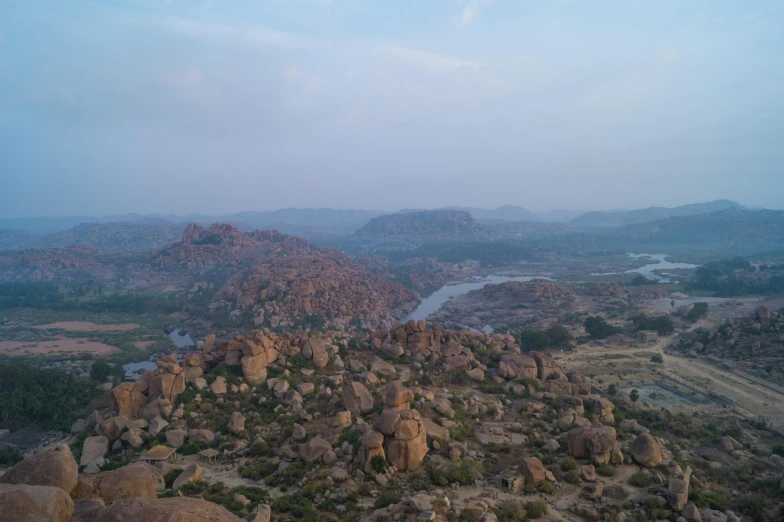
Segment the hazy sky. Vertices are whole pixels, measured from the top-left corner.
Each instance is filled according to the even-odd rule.
[[[531,210],[627,208],[732,198],[746,204],[781,208],[784,191],[784,0],[319,0],[1,0],[0,13],[0,216],[73,215],[137,212],[212,213],[297,207],[376,208],[521,205]]]

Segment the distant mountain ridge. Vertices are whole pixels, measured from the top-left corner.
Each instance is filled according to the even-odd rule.
[[[718,200],[710,202],[689,204],[672,208],[664,207],[653,207],[642,209],[626,211],[605,212],[595,211],[586,213],[571,220],[570,224],[576,228],[613,228],[681,216],[690,216],[710,213],[728,209],[745,209],[745,207],[736,202],[729,200]]]
[[[688,216],[679,216],[643,223],[632,224],[613,230],[612,234],[623,237],[662,242],[683,243],[731,243],[764,246],[784,245],[784,211],[770,210],[750,210],[743,208],[730,208],[710,213]]]

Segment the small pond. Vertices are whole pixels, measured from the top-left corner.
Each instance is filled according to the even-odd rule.
[[[143,372],[147,370],[153,370],[157,367],[154,360],[147,360],[143,361],[135,362],[123,365],[126,376],[132,376]],[[181,348],[196,345],[189,333],[176,329],[168,334],[177,348]],[[158,354],[151,356],[156,359],[158,358]]]

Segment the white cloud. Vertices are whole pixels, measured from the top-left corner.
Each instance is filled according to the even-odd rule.
[[[456,23],[460,26],[465,27],[474,21],[479,15],[484,6],[488,4],[490,0],[468,0],[468,3],[462,10],[456,18]]]

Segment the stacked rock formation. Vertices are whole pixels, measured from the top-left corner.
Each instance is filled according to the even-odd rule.
[[[410,401],[414,399],[414,394],[399,381],[394,381],[386,387],[383,398],[385,408],[373,427],[377,431],[367,432],[363,438],[363,456],[366,471],[370,469],[371,459],[377,455],[385,456],[390,465],[394,466],[398,471],[413,471],[418,469],[428,451],[426,430],[418,411],[410,409]]]
[[[608,426],[595,427],[589,426],[579,426],[568,431],[568,448],[570,455],[576,458],[591,458],[596,465],[614,464],[618,465],[623,463],[623,455],[616,437],[616,430]]]

